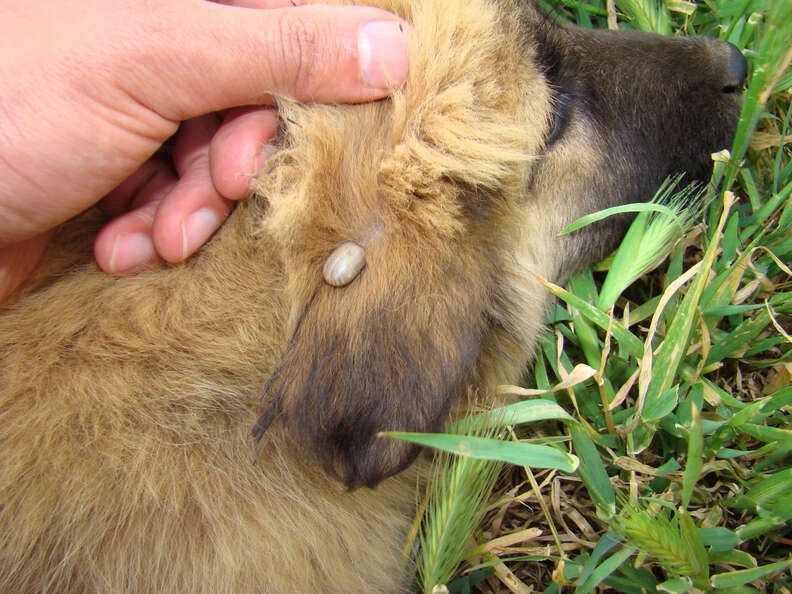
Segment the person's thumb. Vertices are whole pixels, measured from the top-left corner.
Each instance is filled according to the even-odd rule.
[[[404,82],[408,71],[407,37],[403,23],[390,13],[370,7],[314,5],[274,9],[254,9],[200,2],[192,3],[189,16],[175,9],[179,4],[165,3],[156,30],[147,31],[147,54],[158,57],[143,76],[126,78],[126,84],[143,86],[129,91],[136,97],[167,120],[180,121],[205,113],[234,106],[268,103],[270,93],[310,101],[333,103],[369,101],[383,97]]]

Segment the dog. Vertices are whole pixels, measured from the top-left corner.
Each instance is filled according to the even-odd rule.
[[[119,279],[101,273],[91,259],[91,241],[103,218],[93,211],[63,226],[33,276],[0,306],[0,590],[4,592],[398,592],[410,587],[400,551],[415,510],[417,448],[377,436],[383,430],[435,431],[457,403],[518,379],[529,360],[551,298],[535,275],[558,282],[614,249],[628,221],[612,218],[560,238],[559,231],[585,213],[649,198],[667,176],[686,171],[688,179],[708,180],[713,151],[729,147],[738,117],[746,62],[733,45],[706,39],[667,38],[636,32],[590,31],[560,24],[523,0],[373,0],[410,22],[410,78],[389,99],[367,105],[321,106],[282,100],[279,150],[257,178],[255,195],[240,205],[203,250],[183,264]]]

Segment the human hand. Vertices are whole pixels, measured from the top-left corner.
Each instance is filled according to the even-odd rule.
[[[4,3],[0,9],[0,254],[0,300],[13,291],[35,266],[55,227],[99,201],[113,218],[96,237],[94,253],[100,268],[112,274],[129,274],[167,262],[180,262],[201,246],[226,218],[233,202],[246,196],[250,179],[267,156],[267,144],[278,131],[271,93],[324,102],[360,102],[381,98],[407,77],[406,41],[398,17],[375,8],[319,5],[294,6],[290,0],[240,0],[228,6],[202,0],[46,0],[33,3]],[[152,156],[175,133],[172,163]]]

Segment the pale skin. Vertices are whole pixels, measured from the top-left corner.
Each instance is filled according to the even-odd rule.
[[[99,267],[113,275],[131,274],[189,257],[218,229],[236,201],[246,197],[252,177],[269,154],[278,125],[272,94],[328,103],[371,101],[382,98],[405,80],[408,71],[405,27],[396,16],[375,8],[316,5],[295,6],[291,0],[240,0],[220,4],[204,0],[42,0],[35,2],[3,2],[0,11],[0,301],[11,293],[33,269],[57,226],[97,203],[112,217],[95,239],[94,254]],[[173,136],[170,158],[154,154]]]

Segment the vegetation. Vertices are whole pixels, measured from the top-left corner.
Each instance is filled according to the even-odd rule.
[[[604,1],[539,0],[555,17],[586,27],[638,28],[667,34],[706,35],[732,42],[744,51],[752,67],[744,109],[731,152],[717,155],[711,187],[699,202],[688,197],[680,208],[679,193],[691,193],[672,181],[658,193],[657,204],[640,211],[620,250],[598,267],[573,277],[566,289],[546,283],[559,300],[525,388],[506,386],[501,391],[522,396],[522,402],[450,428],[447,436],[400,436],[458,454],[438,454],[427,496],[414,532],[420,545],[416,590],[427,592],[544,592],[610,590],[629,592],[791,592],[792,555],[792,269],[792,132],[792,0],[750,0],[616,0],[615,7]],[[641,263],[623,255],[648,254]]]

